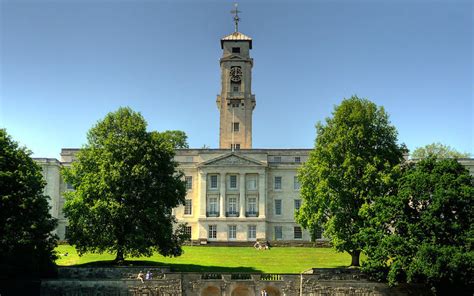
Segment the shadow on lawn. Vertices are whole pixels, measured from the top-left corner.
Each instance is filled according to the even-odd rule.
[[[74,265],[70,267],[138,267],[142,266],[153,267],[169,267],[172,272],[211,272],[234,273],[238,273],[242,272],[249,273],[262,273],[262,271],[251,267],[232,267],[214,266],[210,266],[191,264],[187,264],[165,263],[153,261],[141,260],[126,260],[120,264],[118,264],[112,260],[104,260],[102,261],[97,261]]]

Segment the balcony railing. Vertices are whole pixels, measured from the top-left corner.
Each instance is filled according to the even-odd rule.
[[[246,213],[246,217],[258,217],[259,213],[258,211],[247,211]]]
[[[227,211],[226,213],[226,217],[237,217],[239,216],[239,212],[237,211]]]
[[[219,217],[219,212],[217,211],[208,211],[207,213],[206,211],[206,216],[209,217]]]

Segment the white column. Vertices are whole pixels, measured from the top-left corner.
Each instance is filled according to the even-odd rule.
[[[259,194],[258,203],[259,207],[258,208],[259,214],[259,218],[265,218],[266,216],[266,176],[264,171],[263,173],[259,173],[258,186]]]
[[[226,177],[225,173],[221,173],[220,176],[220,196],[219,200],[220,204],[219,203],[219,208],[220,214],[219,212],[219,217],[225,217],[225,196],[226,182],[225,177]]]
[[[199,200],[199,216],[200,218],[204,218],[206,217],[206,213],[207,193],[207,173],[205,172],[200,172],[200,192],[198,200]]]
[[[246,208],[245,201],[245,175],[244,173],[240,173],[239,190],[240,196],[239,207],[240,205],[239,217],[243,218],[244,216],[245,218],[245,212]]]

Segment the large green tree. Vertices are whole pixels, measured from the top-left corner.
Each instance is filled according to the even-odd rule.
[[[177,164],[173,159],[175,146],[185,144],[184,133],[170,132],[147,132],[144,117],[128,108],[121,108],[109,114],[90,129],[87,136],[88,142],[78,153],[71,167],[63,171],[64,179],[76,189],[66,194],[64,212],[69,221],[68,230],[68,241],[75,246],[80,254],[90,251],[97,252],[115,252],[117,262],[123,261],[126,256],[151,255],[154,250],[165,256],[179,256],[182,252],[181,246],[186,238],[182,224],[176,228],[176,220],[172,213],[173,208],[183,203],[186,192],[182,174],[177,171]]]
[[[33,275],[43,275],[53,270],[56,257],[54,250],[57,238],[52,232],[56,226],[56,221],[49,213],[48,197],[42,193],[46,184],[41,173],[41,169],[30,157],[31,153],[25,148],[21,148],[11,138],[4,129],[0,129],[0,273],[7,273],[12,272],[16,278],[20,273],[24,278]]]
[[[336,107],[331,118],[327,118],[325,124],[320,123],[316,124],[317,134],[314,150],[310,154],[308,161],[303,165],[298,175],[301,185],[301,195],[304,201],[301,208],[296,214],[296,221],[311,231],[322,226],[326,237],[330,238],[335,248],[339,251],[347,251],[352,257],[351,266],[359,266],[359,256],[364,244],[364,238],[360,231],[367,225],[365,220],[358,211],[366,204],[373,202],[377,197],[389,194],[393,184],[393,168],[402,162],[404,148],[397,144],[397,131],[389,122],[388,116],[382,107],[378,107],[370,101],[355,96],[344,100]]]
[[[424,282],[436,286],[448,284],[465,285],[473,285],[474,263],[474,189],[473,180],[467,169],[454,159],[438,160],[432,156],[418,162],[409,164],[403,169],[403,173],[398,182],[396,194],[378,199],[372,204],[368,205],[365,211],[370,219],[371,227],[367,229],[368,246],[366,248],[368,257],[363,265],[364,269],[380,279],[388,278],[390,284],[401,282]]]
[[[426,158],[430,156],[434,156],[438,158],[466,158],[470,157],[470,153],[462,153],[447,145],[437,142],[420,147],[416,148],[411,154],[411,158],[415,159],[419,159]]]

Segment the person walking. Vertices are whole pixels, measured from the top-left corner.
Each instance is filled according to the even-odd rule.
[[[137,280],[138,279],[142,282],[140,283],[144,283],[143,276],[144,275],[142,271],[140,271],[137,276]]]

